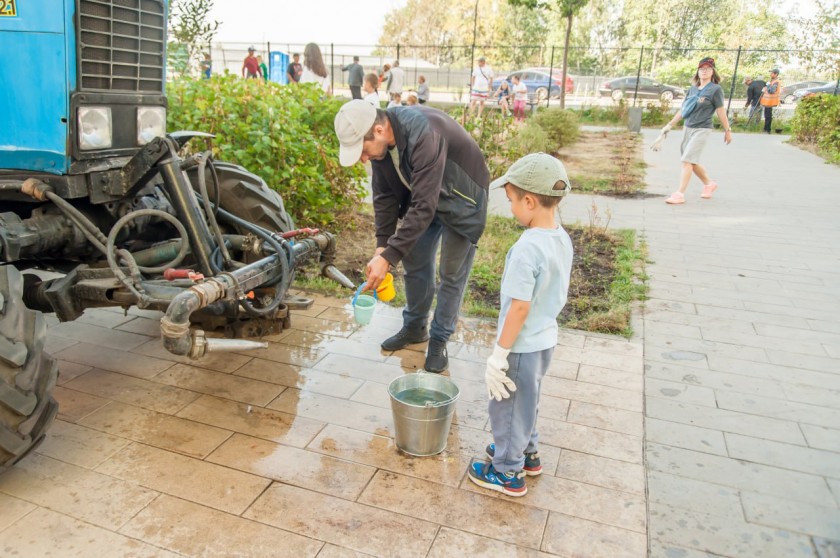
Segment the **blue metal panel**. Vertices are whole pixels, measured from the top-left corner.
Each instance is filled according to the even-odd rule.
[[[66,0],[70,5],[52,0],[16,0],[17,17],[0,17],[0,51],[6,55],[0,57],[0,94],[0,168],[44,171],[60,174],[68,169],[67,144],[69,100],[68,50],[73,50],[73,40],[65,35],[67,29],[73,30],[72,21],[68,21],[73,0]],[[8,53],[19,53],[13,57]]]

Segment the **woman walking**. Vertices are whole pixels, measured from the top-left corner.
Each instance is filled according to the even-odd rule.
[[[715,68],[714,59],[706,57],[700,61],[690,89],[681,109],[662,130],[663,136],[669,132],[674,125],[684,118],[685,122],[684,136],[681,146],[681,154],[682,168],[679,189],[666,199],[667,204],[685,204],[685,194],[692,174],[696,175],[704,185],[700,198],[709,199],[718,187],[717,183],[709,178],[705,168],[699,162],[708,138],[712,130],[712,116],[716,113],[724,130],[724,143],[729,144],[732,139],[731,130],[724,106],[724,94],[719,84],[720,77]]]

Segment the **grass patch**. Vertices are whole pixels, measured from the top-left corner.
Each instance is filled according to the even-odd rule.
[[[625,131],[601,131],[597,132],[581,132],[581,141],[563,148],[557,154],[569,173],[573,192],[593,193],[621,197],[632,196],[643,191],[645,187],[643,179],[645,166],[641,155],[642,141],[640,135]]]
[[[645,299],[646,289],[643,265],[646,255],[646,245],[637,241],[635,230],[609,231],[606,226],[591,224],[565,226],[573,241],[575,253],[568,301],[558,321],[564,327],[629,336],[632,332],[630,321],[632,301]],[[522,229],[511,217],[489,216],[486,231],[480,240],[461,313],[467,316],[497,318],[500,303],[499,291],[506,253],[522,233]],[[340,242],[336,265],[356,283],[364,280],[363,271],[375,248],[372,213],[366,208],[355,213],[349,220],[353,223],[352,242]],[[353,296],[349,290],[318,276],[316,266],[307,266],[297,272],[294,286],[306,290],[346,298]],[[400,266],[395,273],[396,299],[389,304],[400,306],[405,304],[402,270]],[[597,223],[597,216],[591,220]]]

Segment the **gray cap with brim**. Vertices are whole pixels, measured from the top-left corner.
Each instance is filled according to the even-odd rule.
[[[552,155],[540,152],[527,155],[514,162],[504,175],[491,182],[490,187],[492,189],[504,187],[508,182],[528,192],[549,196],[561,197],[567,194],[572,188],[565,168],[561,161]],[[555,189],[556,183],[561,181],[566,185],[564,189]]]

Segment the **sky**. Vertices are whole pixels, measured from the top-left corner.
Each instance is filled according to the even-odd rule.
[[[215,38],[215,42],[266,43],[301,45],[312,42],[324,45],[331,43],[338,45],[376,45],[380,36],[386,14],[394,9],[405,6],[407,0],[216,0],[210,18],[222,22]],[[782,0],[773,4],[778,13],[787,14],[794,5],[799,5],[800,15],[814,15],[814,0]]]
[[[221,42],[243,42],[289,44],[303,44],[314,42],[319,44],[374,45],[378,42],[387,12],[406,5],[406,0],[234,0],[216,0],[210,18],[222,22],[214,41]]]

